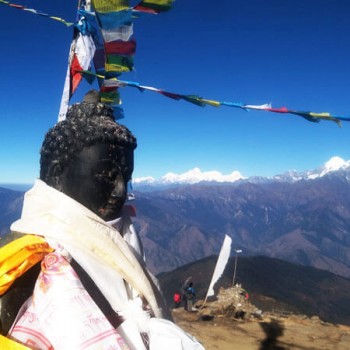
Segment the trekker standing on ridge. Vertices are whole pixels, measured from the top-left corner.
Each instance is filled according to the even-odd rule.
[[[181,295],[177,290],[174,294],[173,298],[174,304],[174,308],[178,308],[180,306],[181,302]]]
[[[193,311],[193,305],[195,297],[195,291],[193,286],[193,282],[190,282],[188,285],[188,286],[185,291],[186,297],[186,310],[190,312]]]

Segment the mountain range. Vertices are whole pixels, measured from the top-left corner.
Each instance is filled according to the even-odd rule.
[[[0,237],[8,233],[9,232],[9,228],[12,222],[19,218],[22,207],[24,193],[20,191],[15,191],[0,187]]]
[[[306,180],[315,179],[326,175],[332,172],[340,170],[347,170],[350,166],[350,160],[346,161],[338,156],[334,156],[323,165],[313,170],[310,170],[299,172],[292,170],[279,175],[268,177],[255,176],[251,177],[245,177],[238,171],[234,171],[230,174],[224,175],[217,171],[211,171],[203,172],[197,167],[182,174],[177,174],[170,172],[166,174],[158,179],[150,176],[133,179],[133,186],[137,189],[144,190],[148,188],[154,189],[156,187],[161,188],[184,184],[192,184],[208,182],[209,183],[239,183],[243,181],[247,181],[256,183],[263,182],[277,181],[288,182],[293,182],[301,180]]]
[[[137,212],[135,222],[144,243],[146,254],[153,271],[158,272],[171,270],[179,266],[219,252],[224,234],[230,235],[233,239],[234,249],[242,249],[244,255],[263,255],[328,270],[339,275],[350,277],[350,166],[350,162],[334,156],[323,167],[302,173],[291,172],[271,178],[256,178],[242,179],[231,183],[203,182],[190,185],[179,185],[172,187],[156,187],[157,191],[141,192],[135,191]]]
[[[350,277],[350,162],[334,157],[323,166],[315,170],[302,173],[291,172],[271,178],[250,178],[237,180],[233,182],[217,182],[209,181],[165,187],[148,187],[145,193],[135,186],[135,200],[129,204],[136,205],[137,213],[134,222],[143,242],[148,265],[154,274],[170,270],[208,256],[218,254],[225,234],[233,238],[233,249],[241,249],[245,256],[262,255],[327,270],[339,275]],[[20,216],[23,193],[4,189],[0,190],[0,231],[2,235],[8,232],[11,222]]]

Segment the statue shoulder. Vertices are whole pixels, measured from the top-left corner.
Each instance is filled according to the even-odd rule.
[[[23,275],[30,269],[44,258],[48,254],[55,250],[46,242],[44,238],[39,236],[12,232],[7,236],[3,237],[0,241],[0,295],[4,294],[17,279]]]

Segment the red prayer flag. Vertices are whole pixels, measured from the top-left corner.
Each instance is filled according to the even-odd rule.
[[[289,111],[286,107],[283,107],[279,108],[266,108],[267,112],[268,111],[279,113],[289,113]]]
[[[70,68],[71,83],[71,87],[70,92],[71,90],[71,95],[74,94],[75,91],[82,79],[82,77],[81,73],[83,69],[80,64],[78,59],[76,55],[74,55]]]
[[[136,50],[136,42],[133,38],[129,41],[125,41],[119,40],[111,42],[108,42],[104,44],[106,54],[125,55],[134,55]]]
[[[163,91],[161,90],[157,91],[161,94],[162,94],[167,97],[177,100],[180,100],[182,97],[183,96],[175,93],[174,93]]]

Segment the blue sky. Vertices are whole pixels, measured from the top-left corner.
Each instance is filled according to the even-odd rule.
[[[135,71],[120,78],[182,94],[196,94],[209,99],[250,104],[272,103],[273,107],[281,107],[350,116],[350,2],[346,0],[222,0],[218,2],[202,0],[177,0],[172,10],[158,16],[146,16],[134,21],[134,36],[137,42],[135,61]],[[224,174],[237,170],[245,176],[257,175],[268,176],[294,169],[299,171],[318,167],[334,155],[350,160],[350,123],[343,122],[343,129],[331,122],[311,123],[299,117],[259,111],[245,111],[228,107],[199,107],[183,101],[175,101],[151,92],[142,93],[132,88],[123,88],[121,92],[125,117],[121,122],[130,128],[139,140],[136,152],[134,177],[151,176],[157,178],[168,172],[182,173],[198,166],[202,171],[217,170]],[[0,183],[31,183],[39,174],[39,151],[45,132],[56,123],[67,65],[67,58],[73,30],[52,20],[0,4],[0,33],[2,41],[1,73]],[[48,1],[15,0],[20,4],[74,21],[77,1],[52,0]],[[82,83],[73,101],[79,100],[91,87]]]

